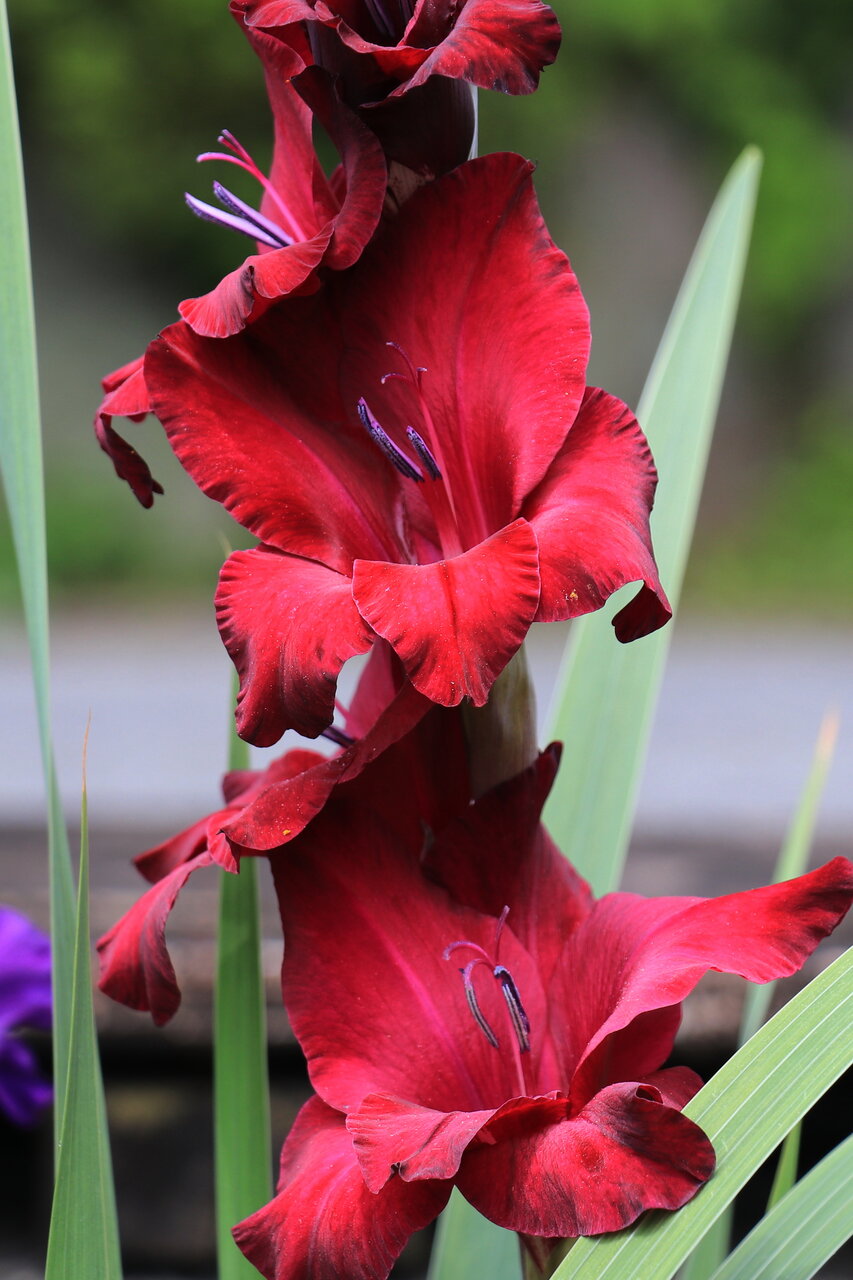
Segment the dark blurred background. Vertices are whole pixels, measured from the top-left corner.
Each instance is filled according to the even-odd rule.
[[[688,588],[688,605],[712,611],[847,614],[853,504],[851,236],[853,82],[848,75],[853,11],[830,0],[756,0],[747,7],[733,0],[597,0],[557,6],[566,33],[560,56],[530,99],[480,93],[481,150],[514,149],[537,160],[540,198],[554,238],[570,254],[591,307],[594,339],[591,378],[634,404],[703,217],[724,174],[745,143],[757,143],[765,152],[765,168],[741,318]],[[93,443],[89,428],[101,375],[136,355],[159,328],[174,318],[177,301],[208,288],[246,252],[238,237],[192,218],[182,200],[185,189],[205,197],[216,170],[193,161],[227,125],[263,163],[269,155],[270,127],[258,64],[220,0],[126,0],[107,9],[95,0],[10,0],[29,188],[43,381],[54,599],[60,604],[107,592],[134,599],[208,594],[222,551],[213,531],[229,523],[185,481],[150,423],[129,430],[168,488],[155,514],[140,511]],[[0,571],[3,598],[16,599],[7,550]]]

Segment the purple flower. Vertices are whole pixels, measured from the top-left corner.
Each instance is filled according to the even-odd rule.
[[[25,917],[9,907],[0,907],[0,1109],[17,1124],[32,1124],[42,1108],[50,1102],[52,1095],[50,1084],[42,1075],[33,1052],[16,1034],[21,1029],[49,1030],[51,1025],[51,987],[50,946],[48,938]]]

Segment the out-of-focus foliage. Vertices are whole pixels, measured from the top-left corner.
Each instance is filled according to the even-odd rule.
[[[745,143],[757,143],[766,155],[766,165],[749,284],[753,324],[768,340],[792,337],[812,306],[833,296],[852,254],[846,217],[853,195],[853,158],[844,135],[850,112],[849,50],[853,45],[853,9],[830,0],[751,0],[642,0],[558,0],[565,35],[562,54],[533,98],[499,103],[495,95],[481,94],[483,149],[514,147],[539,157],[542,180],[565,168],[567,154],[615,94],[640,91],[691,140],[709,172],[710,185]],[[93,234],[133,249],[146,269],[189,269],[205,278],[233,263],[234,247],[212,227],[202,234],[180,199],[186,185],[204,193],[213,175],[192,165],[195,154],[212,146],[218,130],[227,125],[263,157],[270,135],[258,66],[221,0],[131,0],[105,7],[101,0],[11,0],[13,37],[25,132],[38,162],[38,179],[51,184],[53,198],[88,220]]]
[[[217,172],[194,165],[197,153],[215,148],[217,133],[226,126],[245,139],[265,163],[272,140],[259,65],[222,0],[126,0],[106,6],[98,0],[12,0],[10,18],[25,147],[38,199],[48,184],[54,205],[65,205],[73,222],[86,221],[92,236],[136,257],[141,268],[191,278],[194,272],[207,278],[234,265],[235,244],[212,228],[201,228],[185,207],[181,193],[190,186],[204,194]]]
[[[694,562],[689,601],[699,607],[750,612],[757,596],[795,621],[807,622],[815,611],[850,617],[853,595],[850,590],[850,564],[853,545],[853,431],[853,404],[832,400],[816,403],[807,415],[803,432],[793,451],[772,463],[766,486],[754,506],[721,538],[708,529]]]

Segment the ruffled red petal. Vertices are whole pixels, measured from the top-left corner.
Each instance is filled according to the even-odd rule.
[[[555,59],[560,43],[560,27],[552,10],[537,0],[468,0],[463,6],[451,6],[447,0],[421,0],[401,40],[395,45],[376,44],[362,35],[329,6],[322,3],[312,7],[302,0],[260,0],[243,4],[249,25],[269,30],[287,28],[301,21],[318,22],[333,29],[342,43],[365,59],[363,101],[369,96],[369,84],[388,76],[402,82],[392,93],[396,96],[420,85],[433,75],[464,79],[480,87],[511,93],[530,93],[537,87],[540,71]]]
[[[672,614],[659,580],[652,551],[649,521],[657,475],[648,445],[636,419],[621,401],[599,390],[588,387],[581,408],[561,450],[545,478],[522,507],[522,513],[532,524],[539,540],[542,589],[537,621],[555,621],[575,617],[600,608],[614,591],[637,579],[645,583],[639,594],[613,620],[620,641],[633,640],[663,625]]]
[[[182,301],[178,309],[181,316],[197,334],[213,338],[223,338],[238,333],[259,310],[258,299],[267,300],[285,296],[302,286],[323,260],[332,236],[332,225],[328,224],[310,239],[262,254],[251,255],[237,268],[225,276],[214,289],[204,295]]]
[[[353,264],[376,229],[382,210],[387,178],[385,162],[378,140],[340,100],[329,76],[318,68],[310,68],[291,80],[294,56],[287,46],[259,31],[248,31],[249,39],[264,64],[267,87],[275,125],[275,144],[269,182],[293,217],[304,236],[284,248],[264,250],[249,257],[206,295],[180,303],[179,313],[199,335],[220,338],[235,334],[264,311],[266,303],[305,288],[321,263],[339,269]],[[343,157],[344,189],[340,200],[334,193],[317,159],[312,136],[312,120],[315,116],[324,125]],[[260,212],[276,223],[281,217],[276,199],[265,190]]]
[[[370,1094],[347,1118],[347,1127],[368,1188],[377,1193],[395,1175],[406,1181],[454,1178],[467,1147],[495,1113],[495,1109],[464,1112],[442,1112],[382,1094]]]
[[[541,70],[555,61],[561,42],[560,28],[555,13],[539,0],[469,0],[459,9],[452,8],[447,0],[421,0],[406,37],[408,43],[426,48],[429,53],[405,85],[393,91],[395,95],[417,86],[433,75],[464,79],[480,88],[515,94],[529,94],[537,88]],[[446,31],[450,12],[455,14],[455,20],[443,38],[437,38],[443,26]]]
[[[269,782],[236,816],[223,825],[223,833],[233,843],[251,851],[268,851],[296,837],[322,808],[335,787],[359,777],[363,769],[403,736],[410,733],[432,705],[407,682],[378,716],[373,726],[351,746],[330,758],[319,760],[309,769],[295,777]]]
[[[362,395],[399,446],[406,448],[405,424],[424,427],[424,412],[411,388],[395,378],[380,385],[384,373],[405,371],[402,359],[384,344],[398,343],[416,366],[424,366],[422,389],[435,429],[433,443],[445,483],[453,497],[462,545],[470,548],[518,518],[527,497],[546,474],[566,439],[583,399],[590,338],[588,310],[569,263],[550,238],[535,197],[531,165],[517,155],[496,153],[468,163],[418,191],[386,226],[351,273],[335,279],[346,299],[341,319],[345,353],[340,373],[345,399],[354,405]]]
[[[349,1112],[371,1093],[391,1094],[440,1111],[469,1111],[498,1106],[519,1089],[505,1002],[493,977],[482,968],[473,976],[481,1011],[505,1047],[499,1052],[491,1045],[471,1015],[459,971],[474,955],[461,950],[443,958],[447,947],[463,939],[488,950],[494,946],[496,920],[459,905],[423,878],[418,859],[424,838],[413,796],[400,787],[385,791],[386,822],[378,818],[376,796],[369,792],[363,805],[358,802],[370,770],[350,787],[337,789],[334,799],[272,865],[287,944],[283,969],[283,994],[293,1029],[307,1057],[313,1088],[332,1106]],[[536,1075],[545,1049],[545,996],[532,962],[507,926],[502,933],[500,957],[517,983],[532,1028],[529,1070]],[[388,768],[388,751],[378,764]]]
[[[269,546],[233,553],[223,567],[216,596],[217,618],[222,639],[240,677],[236,717],[239,734],[259,747],[274,744],[289,727],[313,738],[330,725],[334,716],[337,676],[346,660],[369,649],[374,639],[353,603],[350,580],[318,563],[282,554]]]
[[[333,142],[342,159],[341,166],[327,183],[320,170],[320,180],[328,190],[327,201],[335,212],[331,241],[325,260],[326,266],[338,270],[346,269],[355,263],[375,231],[382,213],[387,182],[387,170],[382,148],[374,135],[343,102],[330,77],[318,67],[306,69],[293,83]],[[333,189],[341,189],[340,200],[334,196]]]
[[[301,1110],[283,1147],[277,1196],[269,1204],[235,1227],[233,1234],[240,1249],[267,1280],[385,1280],[410,1235],[434,1220],[449,1198],[450,1185],[437,1182],[411,1185],[398,1178],[375,1194],[365,1184],[343,1116],[313,1097]]]
[[[654,1086],[626,1082],[601,1091],[577,1116],[567,1118],[565,1100],[523,1099],[505,1104],[486,1125],[483,1134],[489,1141],[471,1143],[465,1153],[455,1182],[464,1196],[487,1218],[508,1229],[538,1237],[569,1238],[620,1230],[649,1208],[676,1209],[688,1201],[713,1172],[715,1159],[710,1141],[696,1124],[663,1102]]]
[[[412,683],[429,699],[444,706],[456,706],[467,696],[479,707],[485,703],[493,682],[522,643],[537,609],[539,594],[536,540],[528,524],[519,520],[458,557],[426,565],[387,564],[356,560],[353,567],[352,594],[361,616],[398,654]]]
[[[144,372],[155,410],[178,458],[197,485],[263,542],[294,555],[303,555],[348,575],[354,557],[395,558],[399,544],[395,526],[399,500],[396,474],[361,430],[349,425],[333,370],[337,365],[342,336],[325,306],[331,283],[317,296],[294,299],[272,309],[245,334],[224,341],[202,338],[183,322],[168,327],[147,349]]]
[[[147,891],[121,919],[96,943],[100,961],[100,989],[117,1001],[137,1010],[150,1011],[155,1024],[162,1025],[172,1017],[179,1006],[181,998],[174,969],[165,944],[165,928],[167,919],[183,886],[194,871],[212,864],[213,858],[204,852],[173,869]]]
[[[572,1085],[573,1102],[579,1106],[607,1080],[645,1075],[666,1058],[677,1023],[677,1007],[708,969],[736,973],[754,982],[767,982],[796,972],[822,939],[834,929],[853,900],[853,863],[837,858],[816,871],[784,883],[712,899],[669,898],[646,899],[627,894],[611,894],[600,900],[567,943],[564,959],[551,984],[552,1002],[565,1013],[564,1059],[579,1061]]]
[[[94,428],[99,445],[110,458],[119,478],[126,481],[142,506],[150,509],[156,494],[163,494],[163,488],[153,477],[148,466],[135,449],[118,434],[111,425],[113,416],[125,416],[134,421],[142,421],[151,410],[143,369],[144,357],[140,356],[101,380],[105,394],[96,414]]]

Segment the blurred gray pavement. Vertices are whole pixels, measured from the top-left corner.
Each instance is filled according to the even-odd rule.
[[[779,842],[805,776],[822,715],[831,706],[841,712],[841,734],[821,813],[820,841],[850,852],[853,834],[853,636],[843,629],[789,629],[772,622],[742,630],[720,622],[687,621],[675,629],[639,801],[635,834],[641,839],[706,841],[738,835],[745,842]],[[206,603],[193,601],[183,616],[96,612],[58,617],[53,628],[53,696],[57,761],[64,804],[72,823],[78,813],[83,735],[91,711],[88,764],[90,822],[171,831],[217,806],[229,711],[229,666]],[[0,819],[4,826],[32,826],[44,809],[27,648],[20,625],[0,625]],[[564,642],[565,627],[535,627],[529,648],[542,721]],[[344,701],[353,676],[347,670],[342,686]]]

